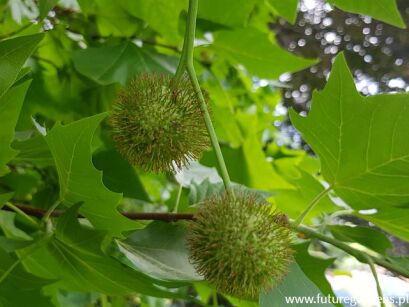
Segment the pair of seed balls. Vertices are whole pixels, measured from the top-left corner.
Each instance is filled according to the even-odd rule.
[[[290,244],[291,240],[289,228],[282,220],[282,215],[271,212],[269,205],[252,194],[240,192],[233,196],[221,195],[206,200],[199,209],[194,222],[190,223],[187,241],[190,252],[190,259],[198,271],[221,292],[241,298],[256,298],[261,290],[268,290],[280,281],[287,272],[293,254]],[[187,78],[174,84],[171,76],[156,74],[145,74],[135,78],[121,91],[114,106],[110,119],[113,137],[119,151],[130,163],[146,171],[161,172],[174,172],[188,164],[190,160],[198,158],[208,145],[208,136],[197,94]]]

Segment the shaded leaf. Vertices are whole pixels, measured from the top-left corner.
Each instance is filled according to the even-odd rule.
[[[189,204],[194,205],[192,204],[197,204],[203,201],[208,198],[224,192],[224,186],[222,182],[218,183],[212,183],[208,180],[210,179],[205,179],[205,180],[199,183],[197,183],[193,182],[190,186],[189,194],[188,196],[189,200]]]
[[[6,40],[0,41],[0,72],[1,70],[0,79],[0,97],[4,95],[5,93],[11,86],[16,80],[20,70],[24,64],[27,59],[35,49],[37,45],[43,38],[43,34],[34,34],[36,35],[22,36]]]
[[[103,182],[107,188],[114,192],[123,193],[123,197],[128,197],[146,201],[150,201],[149,197],[142,184],[135,170],[127,161],[123,159],[117,151],[113,149],[103,151],[99,152],[93,156],[93,162],[96,168],[103,171]]]
[[[26,92],[31,82],[28,81],[13,87],[4,94],[0,99],[0,120],[1,124],[0,135],[0,175],[5,173],[6,171],[5,165],[15,156],[16,156],[17,152],[10,147],[14,137],[15,132],[14,132],[18,119],[20,110],[21,110]]]
[[[0,195],[0,208],[2,208],[5,203],[12,197],[14,193],[3,193],[1,194]]]
[[[29,241],[33,239],[23,231],[15,226],[15,221],[16,213],[12,212],[4,211],[0,211],[0,228],[7,238],[16,239],[18,240]]]
[[[27,247],[32,244],[32,241],[30,240],[22,240],[12,239],[2,236],[0,236],[0,249],[1,249],[8,253],[14,252],[19,249]]]
[[[334,237],[339,240],[347,242],[358,243],[381,254],[385,254],[388,249],[392,248],[392,245],[390,241],[384,234],[377,230],[373,228],[360,226],[353,227],[342,225],[332,225],[328,227]]]
[[[24,271],[24,270],[20,264],[9,274],[6,280],[0,283],[0,306],[3,307],[36,306],[47,307],[55,306],[51,302],[50,298],[43,295],[42,288],[50,283],[51,281],[45,279],[39,278]],[[1,249],[0,250],[0,276],[13,265],[13,263],[18,260],[12,258]]]
[[[213,183],[206,179],[199,183],[194,182],[190,184],[190,188],[188,197],[190,205],[198,204],[204,201],[208,198],[224,193],[225,189],[224,184],[221,182]],[[246,191],[246,192],[250,192],[254,194],[259,196],[264,199],[270,197],[273,193],[260,190],[254,189],[249,188],[243,185],[232,182],[232,189],[238,193]]]
[[[310,242],[307,241],[293,246],[296,252],[295,257],[297,263],[306,276],[320,289],[322,293],[326,296],[336,297],[325,275],[326,269],[334,263],[334,259],[326,259],[318,258],[313,256],[309,253],[308,249]],[[342,306],[338,304],[334,305]]]
[[[324,297],[324,296],[316,285],[309,279],[307,277],[300,268],[297,263],[293,263],[290,268],[290,272],[278,286],[267,293],[261,294],[259,299],[260,307],[278,307],[289,306],[293,307],[306,306],[308,303],[314,306],[333,306],[332,304],[315,302],[316,301],[306,302],[296,300],[305,300],[305,298],[314,300],[319,296]]]
[[[45,139],[43,136],[38,136],[22,141],[17,141],[11,144],[13,149],[18,150],[18,154],[13,160],[14,162],[19,163],[29,163],[41,167],[51,166],[54,165],[54,161],[52,155]]]
[[[81,225],[78,221],[77,217],[79,206],[78,204],[70,208],[59,218],[56,229],[56,235],[50,239],[46,247],[38,249],[24,261],[25,266],[37,274],[46,277],[59,280],[54,285],[54,287],[71,291],[92,292],[105,293],[109,295],[122,295],[136,292],[146,294],[146,295],[172,297],[177,296],[154,285],[152,279],[138,272],[124,266],[113,258],[104,254],[101,249],[106,233]]]
[[[178,281],[176,282],[187,281],[189,282],[203,279],[196,273],[194,268],[189,261],[185,240],[186,233],[185,229],[175,224],[160,222],[153,222],[144,229],[136,231],[129,236],[124,240],[115,240],[117,251],[114,255],[124,263],[156,279],[168,281]]]
[[[153,71],[167,73],[174,71],[174,67],[172,62],[172,58],[156,54],[143,48],[137,47],[133,42],[126,42],[119,45],[113,46],[105,46],[97,48],[89,48],[74,52],[73,59],[75,68],[82,74],[100,84],[108,84],[118,82],[124,85],[133,76],[139,73]]]
[[[358,211],[354,214],[372,223],[398,237],[404,240],[409,241],[409,229],[408,225],[409,215],[409,210],[400,208],[392,208],[384,207],[386,208],[377,209],[377,212],[374,214],[360,214]]]

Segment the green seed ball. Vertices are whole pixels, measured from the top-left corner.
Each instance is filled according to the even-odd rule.
[[[112,136],[119,152],[133,165],[146,171],[161,172],[174,172],[186,165],[192,160],[197,160],[208,145],[208,135],[197,95],[189,80],[185,78],[176,83],[172,81],[172,76],[155,73],[138,75],[128,83],[120,92],[113,107],[110,118],[112,129]]]
[[[243,194],[233,197],[225,195],[212,198],[204,202],[196,216],[196,220],[190,223],[187,241],[190,252],[190,258],[196,269],[205,279],[214,284],[218,291],[241,298],[256,298],[261,291],[271,289],[287,274],[289,266],[293,259],[293,251],[291,247],[291,234],[282,214],[272,213],[268,204],[252,195]]]

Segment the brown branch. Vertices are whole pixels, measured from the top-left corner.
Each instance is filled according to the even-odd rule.
[[[353,256],[358,260],[364,263],[368,262],[362,256],[363,252],[352,247],[342,242],[319,233],[308,227],[303,226],[299,226],[293,227],[295,231],[302,233],[311,238],[315,238],[333,245]],[[158,220],[168,222],[182,220],[194,220],[195,218],[194,214],[186,213],[144,213],[122,212],[120,213],[131,220]],[[409,274],[406,269],[395,264],[384,258],[373,258],[373,261],[377,264],[398,275],[409,278]],[[46,212],[46,210],[39,208],[35,208],[24,205],[14,205],[28,215],[42,218]],[[61,216],[64,212],[64,210],[54,210],[51,214],[51,216],[56,217]],[[2,210],[12,211],[13,210],[5,205]],[[82,217],[80,214],[78,217]]]
[[[187,220],[194,220],[194,214],[186,213],[159,213],[151,212],[153,213],[137,212],[121,212],[122,215],[130,219],[135,220],[156,220],[165,221],[170,222],[168,221]],[[46,212],[46,210],[40,208],[36,208],[23,205],[14,205],[28,215],[40,218],[43,217]],[[56,217],[61,216],[64,212],[64,210],[54,210],[51,214],[52,217]],[[6,206],[1,209],[11,211],[13,210]],[[78,217],[82,217],[81,215]]]

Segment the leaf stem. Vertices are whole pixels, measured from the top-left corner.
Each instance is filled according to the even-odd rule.
[[[315,206],[323,197],[325,197],[332,188],[332,186],[329,186],[329,187],[322,191],[313,198],[313,199],[307,207],[296,220],[295,219],[294,225],[300,225],[306,216]]]
[[[381,307],[385,307],[385,305],[383,299],[383,295],[382,291],[376,270],[376,268],[371,256],[367,255],[366,256],[367,260],[376,283],[377,291],[380,304]]]
[[[218,304],[218,300],[217,291],[213,291],[212,296],[212,301],[213,307],[217,307],[219,306]]]
[[[100,294],[100,299],[101,307],[109,307],[108,296],[105,294]]]
[[[178,211],[179,206],[182,193],[183,187],[181,183],[179,186],[179,187],[177,196],[175,205],[173,211],[173,213],[177,213]]]
[[[301,225],[297,225],[294,221],[291,225],[293,229],[310,237],[318,239],[321,241],[326,242],[342,250],[356,258],[360,262],[368,264],[367,254],[364,252],[354,248],[343,242],[331,237],[327,236],[312,229],[312,228]],[[391,262],[386,259],[378,257],[371,257],[372,261],[377,264],[385,268],[402,276],[409,278],[409,274],[407,270]]]
[[[52,214],[55,210],[60,204],[61,203],[60,201],[56,201],[45,213],[42,219],[42,224],[46,224],[49,220]]]
[[[232,195],[231,184],[230,178],[227,169],[221,150],[215,130],[213,126],[206,102],[200,87],[194,67],[194,59],[193,55],[194,51],[194,43],[196,24],[196,19],[198,7],[198,0],[189,0],[189,6],[182,54],[177,71],[174,78],[176,82],[180,79],[185,69],[186,69],[193,86],[198,96],[200,102],[200,106],[209,135],[220,169],[221,175],[226,191],[230,195]]]
[[[22,210],[18,207],[9,202],[6,202],[5,205],[24,218],[31,224],[37,228],[39,228],[39,223],[30,216],[27,214]]]

